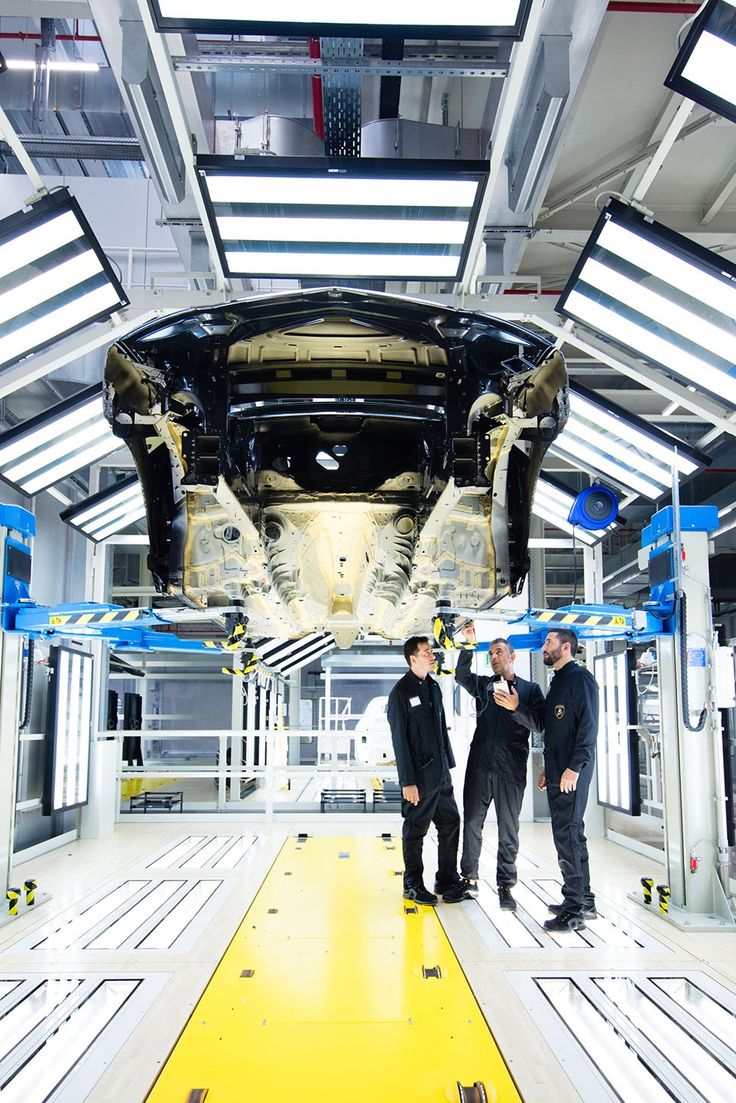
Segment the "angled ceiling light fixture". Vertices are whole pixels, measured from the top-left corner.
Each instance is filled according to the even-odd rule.
[[[112,453],[121,447],[121,442],[113,433],[103,413],[103,399],[100,385],[95,384],[0,435],[0,476],[24,494],[31,496],[52,486],[71,474]]]
[[[538,479],[532,507],[532,513],[570,535],[573,535],[573,526],[567,519],[577,496],[547,474]],[[575,538],[587,546],[593,546],[601,540],[613,526],[600,530],[591,530],[576,526],[574,530]]]
[[[736,265],[656,222],[614,198],[605,207],[557,303],[557,311],[687,381],[695,390],[704,390],[736,408],[736,283]]]
[[[709,0],[695,19],[685,40],[665,81],[665,85],[708,109],[736,122],[736,0]]]
[[[576,467],[590,470],[628,491],[655,500],[672,487],[673,464],[681,476],[689,476],[699,469],[709,465],[710,459],[706,455],[575,382],[571,382],[569,390],[570,415],[564,430],[551,446],[550,451]]]
[[[75,199],[63,188],[41,198],[31,206],[0,220],[0,369],[94,322],[107,318],[128,304],[128,299]]]
[[[387,37],[473,40],[500,37],[519,38],[523,36],[532,0],[457,0],[450,10],[439,0],[429,0],[420,6],[411,0],[375,0],[357,16],[349,14],[351,8],[338,0],[312,0],[309,6],[309,19],[305,20],[305,7],[301,0],[273,0],[267,8],[250,17],[242,0],[210,0],[205,9],[197,0],[150,0],[154,21],[160,31],[187,31],[245,35],[331,36],[342,37]]]
[[[94,494],[60,514],[62,520],[91,540],[97,543],[119,532],[145,516],[145,505],[141,487],[137,474],[133,474]]]
[[[488,162],[344,158],[334,159],[198,156],[197,171],[226,275],[283,278],[366,279],[455,281],[460,278],[481,207],[481,201],[488,176]]]

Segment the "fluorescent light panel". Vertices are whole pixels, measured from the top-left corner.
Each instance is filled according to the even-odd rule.
[[[131,475],[110,486],[61,513],[61,519],[93,541],[98,542],[124,529],[145,516],[145,505],[138,475]]]
[[[62,647],[54,648],[52,697],[46,736],[50,740],[43,800],[44,814],[78,806],[87,802],[91,729],[93,659],[91,655]]]
[[[601,691],[601,703],[597,741],[598,800],[600,804],[622,811],[629,815],[638,815],[640,811],[638,776],[635,772],[637,763],[632,744],[636,745],[629,725],[637,719],[630,715],[630,689],[631,681],[627,651],[594,656],[594,674]]]
[[[556,484],[544,478],[539,478],[536,486],[532,508],[532,513],[565,532],[572,535],[574,530],[575,539],[589,546],[593,546],[606,535],[607,530],[587,530],[569,523],[567,519],[576,496],[563,489]]]
[[[611,200],[601,215],[556,307],[559,312],[683,378],[698,390],[705,390],[736,408],[736,327],[736,265],[657,223],[617,200]]]
[[[736,123],[736,0],[709,0],[692,25],[680,51],[665,81],[665,85]]]
[[[198,175],[217,240],[221,259],[228,275],[290,278],[430,280],[454,281],[460,278],[478,215],[488,169],[484,162],[405,161],[343,158],[338,161],[279,158],[277,166],[260,158],[234,159],[208,156],[197,158]]]
[[[27,210],[20,211],[0,221],[0,368],[10,365],[97,320],[102,320],[128,304],[127,298],[75,200],[65,188],[40,199]]]
[[[428,0],[420,6],[412,0],[377,0],[354,15],[348,14],[352,10],[339,0],[314,0],[309,6],[309,22],[305,21],[305,7],[301,0],[274,0],[257,18],[247,18],[241,0],[212,0],[205,8],[196,0],[150,0],[154,19],[161,31],[186,30],[252,35],[270,34],[351,36],[421,38],[483,38],[499,36],[521,38],[525,27],[531,0],[458,0],[448,13],[448,6],[438,0]]]
[[[6,59],[7,70],[34,70],[38,67],[52,71],[69,71],[98,72],[100,67],[97,62],[73,61],[52,61],[42,62],[39,67],[33,59]]]
[[[41,414],[0,435],[0,475],[24,494],[33,495],[52,486],[73,473],[117,450],[122,445],[113,433],[104,415],[102,395],[99,385],[93,385]]]
[[[570,388],[570,416],[564,430],[551,447],[551,451],[575,467],[598,474],[626,490],[646,497],[653,501],[671,488],[673,464],[681,475],[690,475],[709,462],[707,457],[667,434],[659,432],[614,404],[598,400],[593,392],[573,383]]]

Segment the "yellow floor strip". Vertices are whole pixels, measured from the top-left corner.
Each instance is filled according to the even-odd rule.
[[[267,1100],[317,1103],[458,1103],[458,1086],[483,1082],[489,1103],[517,1103],[521,1100],[433,908],[419,907],[407,915],[401,895],[401,840],[376,837],[298,839],[289,837],[223,957],[148,1098],[148,1103],[263,1103]],[[440,976],[424,976],[424,971],[438,969]]]

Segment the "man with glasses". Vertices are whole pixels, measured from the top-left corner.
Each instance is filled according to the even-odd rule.
[[[414,636],[405,641],[403,654],[410,668],[394,687],[389,696],[387,710],[402,796],[404,879],[403,898],[427,905],[435,905],[439,898],[425,887],[422,855],[423,841],[430,824],[434,822],[438,836],[438,868],[435,889],[446,903],[458,902],[466,897],[465,887],[456,870],[460,828],[460,817],[454,797],[450,772],[455,762],[449,741],[440,688],[430,673],[435,667],[435,656],[427,637]]]

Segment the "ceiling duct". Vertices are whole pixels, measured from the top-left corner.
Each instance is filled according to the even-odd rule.
[[[324,143],[309,126],[278,115],[263,114],[245,120],[215,119],[215,143],[214,152],[219,155],[233,155],[237,154],[286,156],[297,157],[303,156],[320,157],[324,155]]]
[[[361,129],[361,155],[367,158],[408,158],[472,160],[483,159],[481,131],[401,119],[377,119],[367,123]],[[215,119],[215,154],[226,156],[239,154],[296,157],[324,157],[324,144],[309,126],[278,115],[262,114],[245,120]]]
[[[176,130],[151,56],[145,29],[140,21],[122,20],[122,61],[121,76],[127,96],[129,111],[132,116],[149,168],[156,179],[165,201],[174,204],[181,203],[185,195],[185,167],[176,139]]]
[[[483,141],[480,129],[465,129],[399,118],[395,119],[377,119],[367,123],[362,128],[362,156],[367,157],[392,158],[418,158],[475,160],[484,158]]]
[[[570,35],[542,35],[540,40],[516,119],[516,125],[511,137],[506,162],[508,177],[508,204],[512,211],[523,211],[529,209],[544,168],[549,162],[548,156],[570,89],[570,65],[569,61]]]

